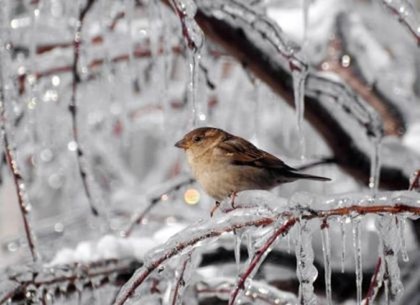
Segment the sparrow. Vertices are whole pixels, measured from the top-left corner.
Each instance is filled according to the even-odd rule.
[[[193,130],[186,134],[180,141],[176,142],[175,146],[185,150],[188,162],[196,179],[206,192],[217,201],[221,201],[225,198],[245,190],[269,190],[281,184],[294,181],[300,179],[306,179],[320,181],[329,181],[329,178],[299,173],[293,168],[284,163],[283,161],[271,154],[258,148],[254,145],[245,139],[231,134],[221,129],[209,127],[202,127]]]

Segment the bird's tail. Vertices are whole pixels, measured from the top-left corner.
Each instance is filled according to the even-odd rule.
[[[319,181],[331,181],[331,179],[329,178],[318,176],[308,174],[304,174],[295,172],[288,172],[287,176],[294,180],[301,179],[305,179]]]

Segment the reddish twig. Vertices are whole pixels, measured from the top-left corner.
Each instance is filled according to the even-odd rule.
[[[289,230],[298,220],[296,217],[292,217],[283,224],[280,228],[276,230],[264,244],[263,246],[258,249],[255,253],[255,255],[252,259],[248,266],[247,270],[242,274],[237,284],[235,289],[231,295],[229,305],[235,304],[236,299],[240,291],[241,290],[245,289],[244,284],[249,277],[253,271],[259,264],[262,258],[264,258],[266,253],[268,250],[278,238],[280,236],[288,232]]]
[[[418,170],[414,173],[414,177],[410,183],[409,190],[410,191],[411,191],[415,190],[420,189],[420,170]]]
[[[80,11],[78,22],[74,36],[73,45],[73,56],[72,73],[73,77],[72,82],[72,91],[69,108],[72,120],[72,128],[73,136],[74,140],[77,145],[77,162],[85,193],[91,208],[91,210],[94,215],[98,215],[98,211],[93,205],[90,191],[87,180],[87,174],[86,170],[82,164],[82,160],[83,152],[80,146],[79,136],[78,132],[77,115],[77,93],[78,83],[80,83],[80,75],[78,70],[78,66],[80,53],[81,34],[85,16],[91,8],[95,1],[96,0],[88,0],[85,7]]]
[[[184,278],[184,274],[188,264],[189,262],[190,264],[192,252],[190,251],[187,256],[182,265],[179,276],[177,279],[174,292],[173,294],[172,305],[176,305],[179,293],[179,291],[180,287],[185,285]]]
[[[365,305],[369,305],[369,302],[374,300],[375,294],[375,288],[379,286],[378,280],[378,276],[382,262],[381,257],[378,257],[378,258],[374,272],[371,279],[370,285],[368,290],[367,295],[365,299]]]

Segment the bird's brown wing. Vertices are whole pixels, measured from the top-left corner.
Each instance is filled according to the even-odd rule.
[[[244,139],[239,137],[232,136],[225,139],[225,140],[218,144],[220,151],[231,159],[231,163],[237,165],[244,165],[262,168],[267,168],[277,170],[297,171],[293,168],[284,163],[283,161],[267,152],[259,149],[251,143]]]

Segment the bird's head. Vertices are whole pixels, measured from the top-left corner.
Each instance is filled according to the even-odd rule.
[[[202,127],[193,130],[188,133],[179,141],[175,143],[175,147],[181,148],[188,152],[193,154],[194,156],[198,156],[205,152],[210,148],[214,146],[226,137],[227,133],[220,129],[208,127]]]

